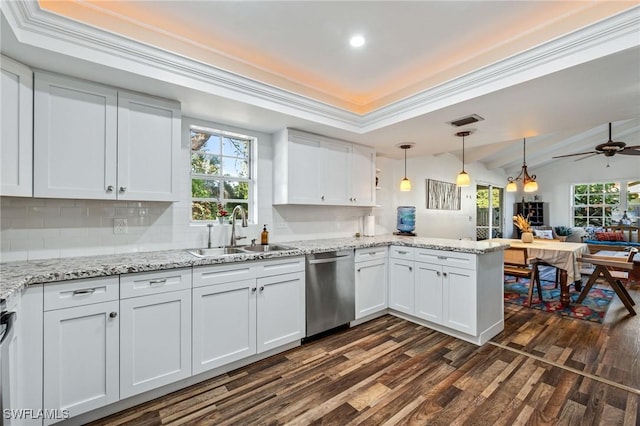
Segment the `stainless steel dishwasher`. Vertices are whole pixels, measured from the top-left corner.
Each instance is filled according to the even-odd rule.
[[[321,253],[306,255],[306,337],[312,336],[342,325],[347,324],[355,319],[355,284],[354,261],[354,249]]]

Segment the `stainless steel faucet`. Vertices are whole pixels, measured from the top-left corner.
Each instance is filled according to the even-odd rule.
[[[232,223],[231,221],[232,228],[230,246],[236,246],[237,240],[247,238],[244,236],[240,237],[236,237],[236,231],[235,224],[237,213],[237,211],[240,211],[242,221],[241,226],[246,227],[248,226],[246,217],[246,213],[241,205],[236,205],[231,214]]]

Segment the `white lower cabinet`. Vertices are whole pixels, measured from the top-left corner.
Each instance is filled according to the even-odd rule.
[[[191,376],[191,269],[179,269],[155,273],[127,274],[120,277],[121,294],[120,307],[120,400]]]
[[[256,321],[257,354],[303,338],[305,334],[305,289],[304,284],[305,280],[304,271],[286,274],[257,278],[257,310]]]
[[[387,251],[386,247],[377,247],[373,248],[357,249],[355,256],[355,287],[356,319],[360,319],[367,316],[384,310],[388,307],[387,290]]]
[[[413,249],[391,246],[390,252],[389,295],[389,308],[400,313],[407,314],[415,319],[428,321],[424,324],[439,330],[481,345],[504,328],[501,266],[499,258],[501,251],[479,254],[475,254],[417,248]]]
[[[79,280],[57,284],[51,284],[44,287],[44,362],[43,366],[44,398],[44,408],[50,410],[68,411],[70,417],[119,401],[119,327],[118,276],[89,280]],[[45,419],[44,423],[49,424],[58,420]]]
[[[256,299],[255,295],[256,289],[255,279],[253,279],[193,288],[193,374],[200,373],[246,357],[256,353]]]
[[[305,333],[304,288],[304,257],[297,257],[260,262],[247,262],[235,265],[219,265],[194,268],[193,283],[193,374],[199,373],[302,339]]]

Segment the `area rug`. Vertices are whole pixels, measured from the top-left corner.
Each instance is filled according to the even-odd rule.
[[[531,307],[537,309],[547,312],[559,314],[574,318],[579,319],[602,323],[607,310],[615,293],[612,289],[598,288],[597,284],[592,287],[584,301],[580,304],[576,303],[580,293],[576,291],[573,285],[570,286],[571,305],[565,309],[560,302],[560,289],[556,289],[553,281],[541,280],[543,302],[539,300],[536,287],[534,290]],[[518,282],[517,277],[505,276],[504,291],[504,302],[524,306],[528,304],[528,296],[529,280],[525,278],[520,278]]]

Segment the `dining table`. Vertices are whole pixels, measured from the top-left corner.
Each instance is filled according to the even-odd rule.
[[[493,238],[488,241],[507,244],[511,247],[527,249],[527,254],[530,259],[537,259],[558,269],[559,273],[560,299],[562,306],[568,307],[571,301],[569,291],[569,284],[578,282],[577,288],[579,291],[581,284],[581,269],[578,260],[583,254],[589,254],[588,244],[582,243],[562,242],[558,240],[542,239],[535,239],[530,243],[525,243],[518,239]]]

